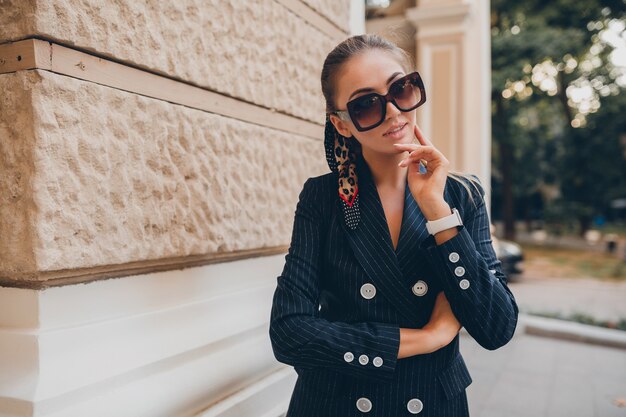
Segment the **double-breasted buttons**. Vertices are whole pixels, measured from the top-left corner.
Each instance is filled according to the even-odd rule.
[[[351,363],[354,359],[354,356],[352,352],[346,352],[344,355],[344,360],[349,363],[350,361]]]
[[[459,266],[455,268],[454,272],[456,276],[460,277],[464,275],[465,273],[465,268],[461,266]]]
[[[412,288],[412,292],[417,296],[422,296],[426,294],[428,290],[428,286],[426,282],[422,280],[418,280],[413,286]]]
[[[461,289],[465,290],[470,287],[470,282],[466,279],[464,279],[460,281],[459,285]]]
[[[367,355],[363,354],[359,356],[359,363],[362,365],[366,365],[369,361],[369,359]]]
[[[412,414],[417,414],[421,412],[423,408],[423,404],[421,400],[415,398],[408,401],[407,406],[408,411]]]
[[[372,410],[372,403],[368,398],[362,397],[357,400],[356,405],[357,409],[362,412],[366,413]]]
[[[448,257],[449,261],[453,263],[455,263],[459,261],[460,257],[458,253],[456,252],[451,252]]]
[[[377,356],[377,357],[374,358],[372,362],[375,367],[381,367],[383,363],[383,359],[382,358]]]
[[[371,299],[375,296],[376,292],[376,289],[373,284],[369,283],[368,283],[361,285],[360,292],[361,296],[366,299]]]

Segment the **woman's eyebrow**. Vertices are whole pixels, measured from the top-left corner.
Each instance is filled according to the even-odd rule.
[[[374,91],[374,89],[369,87],[365,87],[367,88],[363,88],[355,90],[349,97],[348,100],[349,100],[356,94],[363,92],[367,92]],[[390,76],[386,83],[388,84],[398,75],[402,74],[402,72],[396,72]]]

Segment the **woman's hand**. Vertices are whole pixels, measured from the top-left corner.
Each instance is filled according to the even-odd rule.
[[[429,322],[422,328],[417,329],[409,328],[400,328],[400,342],[398,354],[398,359],[406,358],[411,356],[432,353],[448,345],[456,336],[460,330],[461,326],[454,315],[444,293],[440,292],[437,297]]]
[[[438,344],[440,348],[449,344],[456,336],[462,327],[460,323],[453,314],[451,307],[443,291],[438,293],[432,313],[429,322],[422,328],[432,333],[430,334]]]
[[[434,220],[451,214],[450,208],[443,198],[443,194],[448,172],[449,162],[445,156],[427,139],[425,138],[417,125],[414,125],[414,132],[420,144],[393,144],[400,151],[409,151],[408,155],[400,164],[400,166],[408,166],[407,181],[411,192],[422,212],[428,220]],[[422,160],[425,162],[427,172],[422,175],[419,171],[419,165]]]

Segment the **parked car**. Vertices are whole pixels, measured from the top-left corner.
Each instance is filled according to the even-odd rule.
[[[519,275],[523,272],[523,262],[524,258],[523,251],[520,245],[514,242],[497,238],[495,235],[495,227],[492,225],[490,230],[494,249],[497,257],[501,262],[501,267],[503,272],[507,277],[508,281],[513,281],[519,279]]]

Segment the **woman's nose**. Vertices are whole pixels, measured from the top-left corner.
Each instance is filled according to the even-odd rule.
[[[392,118],[396,116],[402,112],[391,102],[393,101],[387,101],[386,106],[386,118]]]

